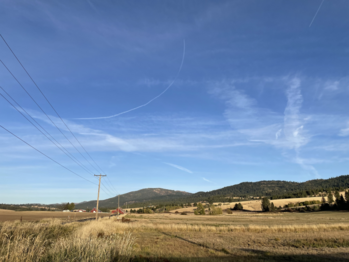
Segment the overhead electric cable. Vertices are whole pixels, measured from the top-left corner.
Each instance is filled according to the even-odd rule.
[[[30,123],[41,133],[48,139],[58,148],[69,157],[82,168],[90,175],[89,171],[84,168],[83,166],[78,163],[78,160],[74,160],[73,156],[68,154],[63,150],[65,148],[64,147],[60,145],[58,141],[57,141],[32,117],[21,105],[17,103],[17,101],[12,98],[6,91],[3,87],[0,86],[0,89],[2,89],[17,105],[19,107],[37,124],[50,136],[51,136],[54,141],[52,141],[50,137],[49,137],[44,133],[32,122],[15,106],[2,94],[0,92],[0,96],[1,96],[15,109]],[[103,191],[112,196],[114,196],[114,194],[110,193],[110,191],[107,192],[102,189]],[[55,142],[57,142],[61,147],[58,146]]]
[[[45,99],[66,127],[75,139],[79,144],[94,163],[104,174],[106,174],[91,156],[77,138],[62,118],[58,113],[57,111],[50,102],[36,83],[32,77],[21,62],[12,49],[1,34],[0,35],[0,36],[13,55],[26,73],[31,80]],[[73,146],[83,157],[88,163],[92,166],[92,165],[81,153],[61,131],[48,116],[44,111],[36,102],[32,97],[26,90],[19,82],[12,73],[1,60],[3,64],[7,69],[20,85],[26,92],[37,105],[41,110],[64,136]]]
[[[106,186],[101,183],[101,184],[106,190],[107,191],[108,191],[110,195],[114,197],[114,195]]]
[[[98,167],[102,170],[87,151],[76,137],[68,126],[58,113],[51,103],[36,83],[32,77],[21,62],[4,38],[0,33],[0,36],[9,49],[16,59],[28,76],[34,84],[45,99],[63,123],[73,136],[75,139],[84,150],[86,153],[91,159],[95,164]]]
[[[53,121],[43,109],[30,94],[26,89],[19,81],[12,72],[4,63],[0,58],[0,61],[7,70],[21,87],[27,94],[38,107],[45,115],[50,121],[57,129],[67,140],[75,149],[92,167],[98,171],[89,161],[89,160],[85,158],[85,157],[75,146],[67,137],[62,131]]]
[[[90,175],[91,175],[91,171],[90,171],[79,162],[74,156],[70,154],[68,150],[63,147],[52,135],[33,118],[19,103],[11,96],[7,92],[1,85],[0,89],[4,91],[16,104],[19,108],[29,116],[32,120],[30,120],[14,105],[2,94],[0,93],[1,96],[16,110],[30,123],[40,132],[58,148],[82,168]],[[42,130],[39,129],[32,121],[33,121],[39,126]],[[42,132],[42,131],[43,130],[47,133]]]
[[[4,127],[0,125],[0,127],[4,129],[4,130],[8,132],[23,142],[35,150],[51,160],[67,170],[83,179],[89,182],[95,184],[93,185],[97,185],[97,184],[89,180],[73,171],[61,164],[57,161],[48,156],[25,141],[10,131]],[[112,196],[115,196],[109,192],[107,192],[102,189],[104,192]],[[0,95],[2,96],[7,100],[1,93]],[[29,121],[31,120],[26,119]]]
[[[73,171],[61,164],[57,161],[50,157],[33,146],[31,145],[27,142],[16,135],[1,125],[0,126],[0,127],[15,137],[20,140],[24,143],[28,145],[30,147],[46,157],[57,164],[64,168],[75,175],[95,185],[97,185],[97,184],[87,179]]]
[[[111,181],[108,177],[107,175],[107,180],[109,181],[110,185],[112,188],[117,194],[118,196],[119,193],[118,192],[114,187]]]

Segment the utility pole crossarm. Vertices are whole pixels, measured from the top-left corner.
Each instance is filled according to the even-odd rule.
[[[97,198],[97,205],[96,210],[97,208],[96,213],[96,219],[98,222],[98,218],[99,204],[99,197],[100,191],[101,177],[105,177],[107,175],[103,175],[99,174],[101,175],[93,175],[99,177],[98,193]]]

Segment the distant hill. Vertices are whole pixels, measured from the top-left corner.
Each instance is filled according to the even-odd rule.
[[[241,197],[247,199],[252,196],[256,197],[261,196],[267,196],[274,199],[281,198],[306,197],[308,195],[312,195],[322,191],[349,188],[349,174],[329,179],[317,179],[304,182],[276,181],[278,180],[251,182],[246,182],[207,192],[198,192],[194,194],[181,191],[177,191],[158,188],[148,188],[128,193],[120,196],[120,206],[124,205],[127,201],[130,207],[139,207],[143,205],[147,205],[152,204],[156,205],[161,204],[175,204],[190,203],[202,201],[216,202],[229,200],[234,201],[232,197]],[[100,206],[109,208],[117,206],[117,197],[112,198],[100,201]],[[75,205],[79,208],[91,208],[96,206],[96,200],[92,201],[84,202]]]
[[[172,201],[176,199],[191,195],[191,193],[180,191],[171,190],[159,188],[147,188],[136,191],[134,191],[124,194],[120,195],[120,206],[121,206],[127,203],[130,204],[137,202],[148,202],[160,200],[163,201]],[[118,203],[118,196],[112,198],[106,199],[99,202],[100,207],[104,207],[113,208],[117,207]],[[76,208],[92,208],[96,206],[96,200],[91,201],[86,201],[76,204]]]
[[[274,181],[275,180],[267,181],[249,182],[245,182],[238,184],[207,192],[199,192],[191,195],[182,200],[184,203],[189,201],[194,202],[206,200],[221,201],[223,197],[243,197],[247,198],[251,196],[257,197],[260,196],[267,196],[275,199],[279,198],[300,197],[313,194],[317,192],[332,189],[349,188],[349,174],[337,177],[328,179],[317,179],[304,182]]]
[[[248,182],[244,182],[236,185],[226,187],[216,190],[210,191],[205,193],[201,192],[191,195],[193,198],[198,194],[204,196],[204,195],[208,197],[217,195],[238,196],[269,196],[281,194],[288,192],[303,191],[319,189],[319,190],[331,188],[349,188],[349,175],[344,175],[338,177],[327,179],[319,179],[311,180],[304,182],[299,182],[277,181],[272,180],[270,181]]]

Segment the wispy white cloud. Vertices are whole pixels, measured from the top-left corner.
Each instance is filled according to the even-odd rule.
[[[281,114],[259,106],[257,100],[251,97],[244,91],[239,89],[235,86],[237,82],[226,82],[226,81],[214,83],[210,93],[218,97],[224,101],[226,105],[226,109],[224,115],[232,128],[244,135],[246,139],[252,142],[267,144],[282,150],[294,150],[295,157],[288,154],[281,154],[289,157],[290,160],[298,164],[303,168],[314,174],[318,177],[318,174],[313,166],[307,164],[305,160],[299,157],[300,153],[300,148],[308,144],[311,137],[309,133],[305,128],[307,121],[311,121],[311,116],[304,116],[301,112],[303,101],[303,97],[301,91],[301,79],[298,77],[289,78],[289,76],[275,80],[285,87],[285,93],[287,101],[283,116]],[[265,83],[269,83],[273,80],[268,79]]]
[[[207,182],[212,183],[211,181],[203,177],[202,178],[203,180]]]
[[[163,163],[165,164],[173,167],[185,172],[189,173],[193,173],[192,171],[186,168],[175,164],[164,162]]]
[[[285,139],[289,142],[289,146],[292,148],[297,149],[302,146],[306,144],[308,140],[302,132],[303,128],[304,128],[303,124],[303,120],[300,114],[300,110],[302,106],[303,100],[303,95],[302,97],[300,86],[301,82],[299,78],[294,78],[289,81],[289,86],[286,91],[287,100],[287,104],[284,113],[284,129],[283,127]]]
[[[283,129],[279,129],[275,134],[275,139],[277,140],[281,134],[282,130]]]
[[[149,119],[140,125],[141,120],[135,121],[136,125],[129,124],[126,133],[122,135],[115,135],[120,129],[104,131],[90,128],[86,126],[67,119],[64,120],[75,135],[77,135],[82,144],[90,151],[103,151],[146,152],[167,152],[196,151],[206,149],[214,149],[244,146],[253,143],[247,142],[232,142],[232,138],[238,136],[229,131],[221,131],[221,129],[216,130],[218,124],[216,121],[191,118],[171,118],[171,122],[164,122],[165,119],[155,117],[150,120],[155,123],[160,121],[161,125],[166,124],[169,130],[162,126],[161,133],[144,134],[145,129],[148,125]],[[55,135],[56,139],[67,148],[73,148],[56,129],[51,122],[42,114],[36,111],[31,110],[27,110],[35,118],[42,121],[51,126],[50,129]],[[74,145],[76,142],[62,122],[56,117],[50,116],[53,122],[68,136]],[[53,149],[55,147],[47,141],[47,143],[38,135],[33,135],[32,139],[39,139],[41,148],[46,145]],[[202,132],[203,126],[207,132]],[[176,126],[175,130],[172,126]]]
[[[349,136],[349,122],[347,122],[347,127],[340,129],[339,136]]]
[[[340,82],[336,80],[334,81],[326,81],[324,88],[325,90],[334,91],[338,90],[339,88],[339,86]]]
[[[308,171],[312,174],[317,178],[320,178],[320,176],[318,172],[314,166],[308,163],[307,159],[304,159],[297,156],[294,160],[295,162],[296,163],[300,165],[303,169]]]

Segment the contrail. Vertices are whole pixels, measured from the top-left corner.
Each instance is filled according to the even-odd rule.
[[[319,7],[312,20],[310,24],[309,25],[310,28],[315,19],[321,7],[325,0],[322,0],[322,1]]]
[[[136,107],[119,113],[114,115],[102,117],[84,118],[77,118],[75,119],[85,120],[102,119],[106,119],[116,117],[130,112],[135,110],[139,109],[148,105],[155,100],[162,96],[173,84],[177,78],[180,73],[184,62],[185,54],[185,38],[183,41],[183,51],[182,60],[178,71],[176,75],[171,82],[161,93],[150,100],[146,103]]]

